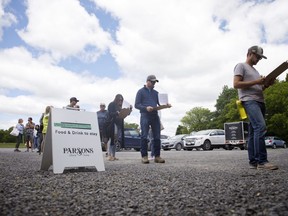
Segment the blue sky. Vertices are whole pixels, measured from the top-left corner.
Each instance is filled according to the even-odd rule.
[[[0,86],[0,129],[7,129],[16,124],[18,118],[23,118],[25,123],[29,115],[33,117],[36,123],[47,105],[62,107],[68,104],[70,97],[75,96],[80,100],[79,105],[85,110],[94,112],[98,110],[99,104],[103,102],[107,104],[113,100],[116,94],[121,93],[126,101],[134,106],[136,91],[144,85],[148,75],[155,74],[160,81],[155,88],[161,93],[167,93],[173,108],[160,112],[164,128],[163,134],[173,135],[186,112],[197,106],[215,110],[214,105],[225,84],[232,88],[233,69],[236,63],[244,61],[249,46],[260,45],[269,59],[258,62],[257,68],[261,74],[266,75],[281,63],[287,59],[288,37],[288,17],[287,12],[288,4],[286,0],[269,1],[207,0],[200,1],[180,0],[139,0],[135,1],[117,0],[0,0],[0,71],[1,75]],[[125,121],[139,124],[139,112],[135,109]],[[285,79],[285,73],[278,78]]]
[[[120,77],[119,69],[114,59],[109,51],[102,54],[96,62],[92,62],[86,63],[72,57],[59,62],[58,65],[75,72],[80,72],[84,70],[90,71],[98,76],[106,76],[110,77],[114,79]],[[10,48],[16,46],[25,46],[32,54],[37,56],[41,51],[30,46],[23,41],[19,36],[15,30],[19,29],[23,29],[27,24],[28,20],[25,14],[26,7],[25,6],[25,1],[18,3],[20,2],[16,0],[12,0],[10,4],[6,8],[7,12],[13,13],[17,18],[18,22],[13,25],[13,28],[9,28],[5,29],[5,33],[0,44],[0,48]],[[79,1],[82,7],[83,6],[88,13],[93,14],[98,18],[100,25],[105,31],[109,32],[113,39],[116,41],[115,33],[118,25],[119,25],[118,20],[112,17],[110,13],[98,7],[92,2],[88,0]],[[101,73],[104,69],[106,73]],[[94,49],[91,46],[90,49]],[[94,69],[97,68],[97,70]]]

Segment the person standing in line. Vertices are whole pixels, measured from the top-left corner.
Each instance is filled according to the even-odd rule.
[[[142,163],[147,164],[149,163],[148,156],[148,147],[147,145],[149,141],[148,135],[149,131],[149,127],[151,127],[153,138],[153,145],[155,157],[154,160],[155,163],[165,163],[164,159],[160,157],[161,144],[160,139],[161,124],[157,109],[154,108],[161,104],[159,104],[158,92],[154,88],[156,82],[159,82],[154,75],[149,75],[146,80],[146,85],[137,92],[135,102],[135,108],[140,110],[141,118],[140,116],[141,138],[141,149]]]
[[[120,111],[121,111],[124,98],[121,94],[117,94],[115,97],[114,101],[111,102],[108,106],[108,113],[106,121],[105,128],[106,131],[105,136],[109,140],[110,138],[110,144],[109,149],[108,160],[111,161],[117,160],[119,159],[115,157],[116,151],[116,143],[120,143],[123,144],[124,142],[124,120],[120,118],[119,117]]]
[[[17,123],[16,127],[19,132],[18,137],[17,135],[17,140],[14,152],[22,152],[19,150],[19,146],[23,139],[23,134],[24,130],[23,119],[19,118],[21,119],[18,119],[18,125]]]
[[[31,149],[33,145],[33,137],[35,125],[36,124],[31,121],[33,120],[32,117],[29,117],[28,120],[28,122],[25,127],[25,138],[26,148],[27,148],[25,152],[29,152],[30,145],[31,143]]]
[[[41,145],[41,151],[39,151],[39,155],[42,153],[40,152],[44,152],[45,144],[45,140],[48,127],[49,120],[51,108],[53,108],[53,106],[47,106],[44,113],[43,118],[43,126],[42,135],[43,137]]]
[[[75,97],[71,97],[70,100],[70,105],[69,103],[66,107],[66,109],[76,110],[80,110],[80,106],[76,104],[80,101]]]
[[[237,64],[234,69],[234,88],[238,89],[238,93],[239,99],[242,103],[248,116],[249,120],[249,129],[248,152],[249,162],[250,168],[255,169],[263,169],[274,170],[278,169],[278,166],[268,162],[267,156],[267,152],[265,142],[265,135],[266,131],[265,114],[266,109],[265,107],[263,89],[269,86],[264,86],[265,77],[261,76],[257,70],[254,67],[262,58],[267,59],[263,54],[263,49],[258,46],[251,46],[248,50],[245,62]]]
[[[43,121],[44,113],[42,113],[42,114],[39,121],[40,125],[39,124],[39,129],[37,133],[38,141],[37,139],[38,145],[37,143],[38,147],[37,153],[39,153],[41,152],[41,144],[43,140],[43,136],[42,132],[43,128]]]
[[[108,138],[104,137],[104,129],[106,118],[108,114],[108,111],[105,109],[106,107],[105,103],[100,103],[100,109],[101,110],[97,111],[97,115],[99,128],[101,144],[104,143],[104,147],[106,152],[106,156],[108,156],[109,148],[108,144],[107,139]]]
[[[35,128],[33,134],[33,142],[32,151],[39,149],[38,148],[38,139],[39,125],[37,124],[36,126],[35,124]]]

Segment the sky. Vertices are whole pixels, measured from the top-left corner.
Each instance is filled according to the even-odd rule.
[[[147,75],[154,74],[160,82],[155,85],[157,92],[167,94],[172,107],[161,111],[160,115],[164,129],[161,134],[174,135],[181,120],[189,110],[195,107],[207,108],[214,112],[216,101],[224,86],[233,87],[233,68],[237,63],[245,61],[248,48],[254,45],[260,45],[268,59],[259,61],[256,68],[264,77],[280,64],[288,59],[288,0],[204,0],[200,1],[182,0],[25,0],[0,0],[0,128],[5,130],[17,124],[18,118],[23,118],[25,124],[30,115],[37,124],[46,106],[50,105],[61,108],[69,104],[69,97],[77,97],[81,108],[92,113],[98,111],[100,103],[108,104],[113,101],[116,94],[122,94],[126,103],[134,105],[136,93],[146,82]],[[129,123],[140,123],[140,111],[134,108],[132,113],[124,120]],[[280,81],[285,79],[286,72],[279,76]]]

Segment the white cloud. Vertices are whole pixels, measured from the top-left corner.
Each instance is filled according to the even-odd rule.
[[[54,59],[61,60],[71,56],[79,57],[81,59],[88,62],[92,61],[96,61],[100,54],[104,53],[112,42],[109,34],[102,29],[99,24],[99,21],[95,15],[87,13],[77,0],[36,0],[38,1],[28,0],[27,3],[28,8],[26,13],[29,21],[27,27],[18,32],[21,38],[29,45],[47,52],[51,53]]]
[[[87,13],[77,0],[47,1],[28,1],[28,26],[18,32],[23,40],[32,47],[42,51],[42,55],[35,58],[27,49],[20,47],[0,51],[0,69],[2,77],[0,81],[1,103],[5,105],[0,108],[1,113],[17,113],[22,116],[26,111],[36,116],[44,110],[45,106],[50,104],[58,107],[65,106],[68,102],[69,97],[74,96],[80,98],[80,105],[87,110],[96,111],[100,102],[110,103],[117,93],[121,93],[127,101],[134,105],[134,101],[137,90],[145,83],[147,74],[155,74],[160,81],[156,86],[156,90],[162,93],[168,93],[173,108],[161,111],[162,121],[166,130],[162,133],[173,134],[185,113],[194,107],[199,106],[213,110],[217,98],[225,84],[232,88],[233,70],[236,63],[245,61],[247,49],[251,46],[257,44],[263,47],[268,60],[262,60],[256,67],[262,75],[266,75],[285,60],[288,46],[287,39],[287,30],[288,14],[285,10],[288,6],[288,2],[284,0],[258,4],[253,1],[241,1],[235,0],[227,1],[221,0],[217,1],[207,0],[200,1],[182,0],[132,0],[94,0],[98,5],[118,20],[119,26],[116,30],[116,42],[112,42],[112,37],[99,26],[99,20],[95,15]],[[77,74],[56,65],[57,61],[72,56],[77,56],[83,59],[96,60],[99,54],[110,51],[118,64],[122,75],[119,79],[100,78],[94,76],[89,71]],[[139,123],[139,111],[135,109],[126,121]],[[20,89],[26,93],[14,97],[10,96],[16,89]],[[218,28],[225,23],[224,31]],[[285,77],[284,73],[281,78]]]

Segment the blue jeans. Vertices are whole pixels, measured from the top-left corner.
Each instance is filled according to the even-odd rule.
[[[151,155],[151,157],[154,157],[155,156],[154,149],[154,141],[152,138],[150,141]]]
[[[267,152],[265,142],[266,127],[265,120],[265,110],[266,112],[265,104],[263,103],[251,100],[252,101],[246,101],[242,102],[248,116],[250,122],[249,125],[249,130],[248,151],[248,155],[250,164],[263,164],[267,162],[268,162],[267,157]]]
[[[143,157],[148,156],[148,148],[149,136],[148,138],[149,132],[149,126],[151,126],[153,138],[153,146],[150,147],[154,149],[154,155],[155,157],[160,156],[160,148],[161,150],[160,141],[160,120],[158,114],[142,113],[141,114],[140,120],[141,132],[141,156]]]
[[[34,136],[33,140],[33,144],[32,148],[34,149],[38,149],[38,137],[36,136],[37,137]]]
[[[115,128],[114,131],[117,135],[116,136],[118,137],[115,137],[115,134],[114,137],[111,137],[111,140],[109,148],[109,152],[110,156],[115,157],[116,149],[116,142],[121,142],[122,138],[122,128],[119,126],[115,124],[114,125]]]

